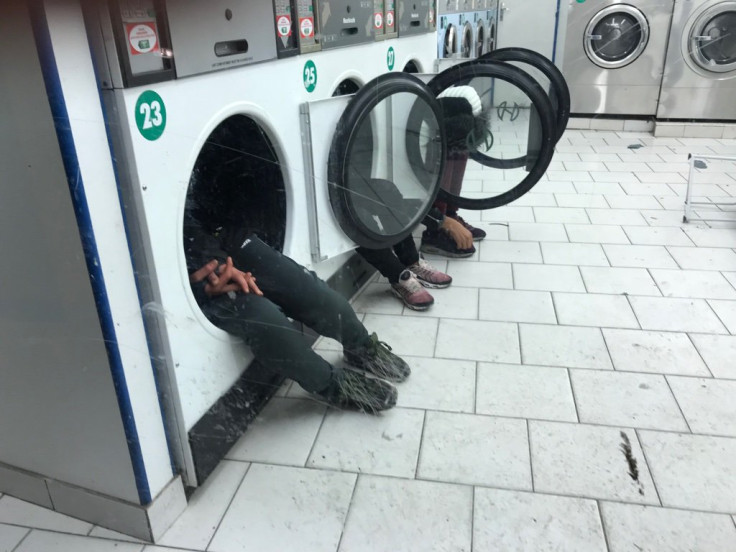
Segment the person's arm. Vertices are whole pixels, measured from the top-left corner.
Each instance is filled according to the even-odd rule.
[[[190,274],[190,279],[193,289],[202,290],[197,292],[207,297],[212,297],[231,292],[241,291],[245,293],[252,292],[262,297],[263,293],[256,284],[256,278],[249,272],[243,272],[234,267],[232,257],[227,257],[226,262],[222,265],[214,258]]]

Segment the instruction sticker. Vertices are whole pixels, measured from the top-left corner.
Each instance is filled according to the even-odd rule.
[[[394,23],[394,12],[389,10],[386,14],[386,25],[389,27],[393,27]]]
[[[286,37],[291,35],[291,20],[290,16],[284,15],[278,17],[276,22],[277,30],[279,37]]]
[[[128,39],[131,55],[140,55],[159,51],[159,46],[156,29],[156,25],[154,21],[149,22],[135,23],[130,23],[126,24],[126,35]]]
[[[300,33],[301,38],[309,38],[313,37],[314,33],[314,22],[312,17],[306,17],[300,19],[299,23]]]
[[[378,12],[374,14],[374,27],[377,29],[381,29],[383,26],[383,14],[379,12]]]

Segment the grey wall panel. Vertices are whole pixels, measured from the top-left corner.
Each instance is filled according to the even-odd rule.
[[[129,501],[138,502],[134,476],[77,227],[28,17],[19,1],[1,8],[0,21],[0,165],[0,255],[3,269],[0,288],[0,462]]]

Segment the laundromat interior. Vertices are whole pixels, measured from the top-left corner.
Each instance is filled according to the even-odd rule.
[[[0,5],[0,253],[5,271],[0,293],[0,552],[237,552],[736,551],[736,1],[728,0],[9,0]],[[409,379],[391,383],[395,405],[375,414],[336,406],[329,394],[309,392],[214,319],[198,289],[191,258],[191,215],[210,217],[209,236],[243,250],[254,236],[327,284],[331,298],[349,303],[359,325],[409,365]],[[281,307],[307,355],[316,352],[336,373],[358,373],[344,347]],[[364,253],[410,241],[425,261],[402,264],[399,283],[379,271]],[[422,280],[420,270],[451,276],[451,285]],[[475,241],[462,247],[432,221]],[[242,290],[221,293],[235,302]],[[249,233],[229,236],[231,225]]]

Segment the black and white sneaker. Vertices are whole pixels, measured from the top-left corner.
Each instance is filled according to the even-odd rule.
[[[377,335],[374,332],[370,337],[368,342],[361,348],[351,351],[345,350],[345,362],[354,367],[384,379],[395,382],[402,382],[407,379],[411,372],[410,368],[406,362],[395,354],[391,352],[391,347],[378,339]]]
[[[388,382],[381,379],[371,377],[361,372],[344,369],[336,373],[335,379],[326,391],[317,394],[330,405],[340,409],[346,409],[357,410],[372,414],[376,414],[381,411],[389,409],[396,405],[398,394],[396,388]]]
[[[472,256],[476,250],[473,246],[467,249],[462,249],[458,247],[454,239],[445,231],[441,229],[433,232],[426,230],[422,233],[421,244],[419,250],[424,253],[435,254],[455,258],[463,258]]]

